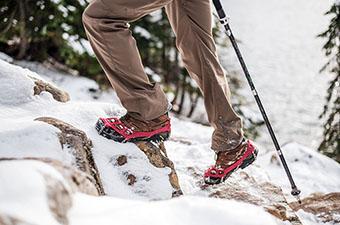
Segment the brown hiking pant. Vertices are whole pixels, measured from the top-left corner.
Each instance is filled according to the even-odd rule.
[[[230,101],[230,92],[226,78],[217,56],[215,44],[212,35],[212,16],[210,0],[93,0],[83,13],[83,21],[88,38],[99,61],[121,101],[122,105],[131,113],[144,120],[150,120],[158,117],[166,112],[169,104],[165,95],[159,84],[151,84],[144,70],[135,40],[131,34],[128,23],[136,20],[160,8],[165,7],[168,18],[176,37],[176,44],[186,68],[193,79],[197,82],[204,97],[204,102],[209,121],[214,128],[211,147],[215,152],[231,150],[240,144],[243,137],[242,124],[241,119],[232,108]]]

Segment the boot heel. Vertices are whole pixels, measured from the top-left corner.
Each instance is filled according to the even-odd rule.
[[[246,158],[240,166],[241,169],[243,169],[249,166],[250,165],[256,160],[258,152],[258,149],[255,149],[253,153]]]

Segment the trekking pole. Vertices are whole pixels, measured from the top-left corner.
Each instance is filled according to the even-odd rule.
[[[229,24],[229,18],[224,11],[222,6],[220,0],[212,0],[218,14],[221,24],[223,25],[235,51],[238,59],[240,63],[247,80],[257,104],[268,130],[272,140],[280,159],[288,178],[291,185],[291,195],[297,198],[300,203],[301,203],[299,195],[301,191],[297,187],[294,181],[287,164],[282,152],[279,144],[274,132],[267,115],[261,101],[256,89],[249,72],[237,44],[235,37],[234,37]]]

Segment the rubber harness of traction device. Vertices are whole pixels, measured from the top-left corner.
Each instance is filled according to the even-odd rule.
[[[147,132],[136,131],[124,125],[122,121],[118,118],[101,118],[98,120],[101,120],[104,124],[103,128],[104,127],[108,127],[112,129],[119,134],[124,137],[124,142],[137,138],[150,138],[153,136],[164,132],[165,133],[170,132],[171,128],[170,121],[166,122],[165,126],[153,131]]]
[[[246,151],[241,158],[234,163],[228,167],[224,168],[213,166],[212,165],[209,169],[208,168],[204,174],[204,178],[206,179],[207,178],[223,179],[227,176],[234,170],[241,166],[244,161],[250,156],[255,153],[256,149],[252,141],[248,140],[247,143],[247,149]]]

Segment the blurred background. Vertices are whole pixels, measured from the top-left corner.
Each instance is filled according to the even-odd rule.
[[[340,162],[340,98],[339,94],[340,60],[339,32],[340,28],[340,1],[322,0],[222,0],[223,4],[231,19],[231,26],[238,41],[265,107],[273,124],[274,128],[281,143],[297,142],[315,149]],[[91,49],[85,35],[80,16],[89,2],[84,0],[3,0],[0,3],[0,51],[14,58],[16,62],[32,61],[42,63],[46,66],[55,68],[74,76],[84,76],[94,80],[100,85],[100,90],[88,90],[94,92],[102,92],[111,88]],[[180,117],[203,124],[208,124],[201,94],[197,86],[190,78],[175,47],[175,38],[164,12],[159,10],[130,25],[138,45],[146,71],[152,81],[161,82],[165,91],[173,105],[173,113]],[[215,16],[213,31],[221,62],[226,70],[232,93],[234,107],[243,117],[247,135],[268,148],[272,148],[271,142],[245,80],[233,50]]]

